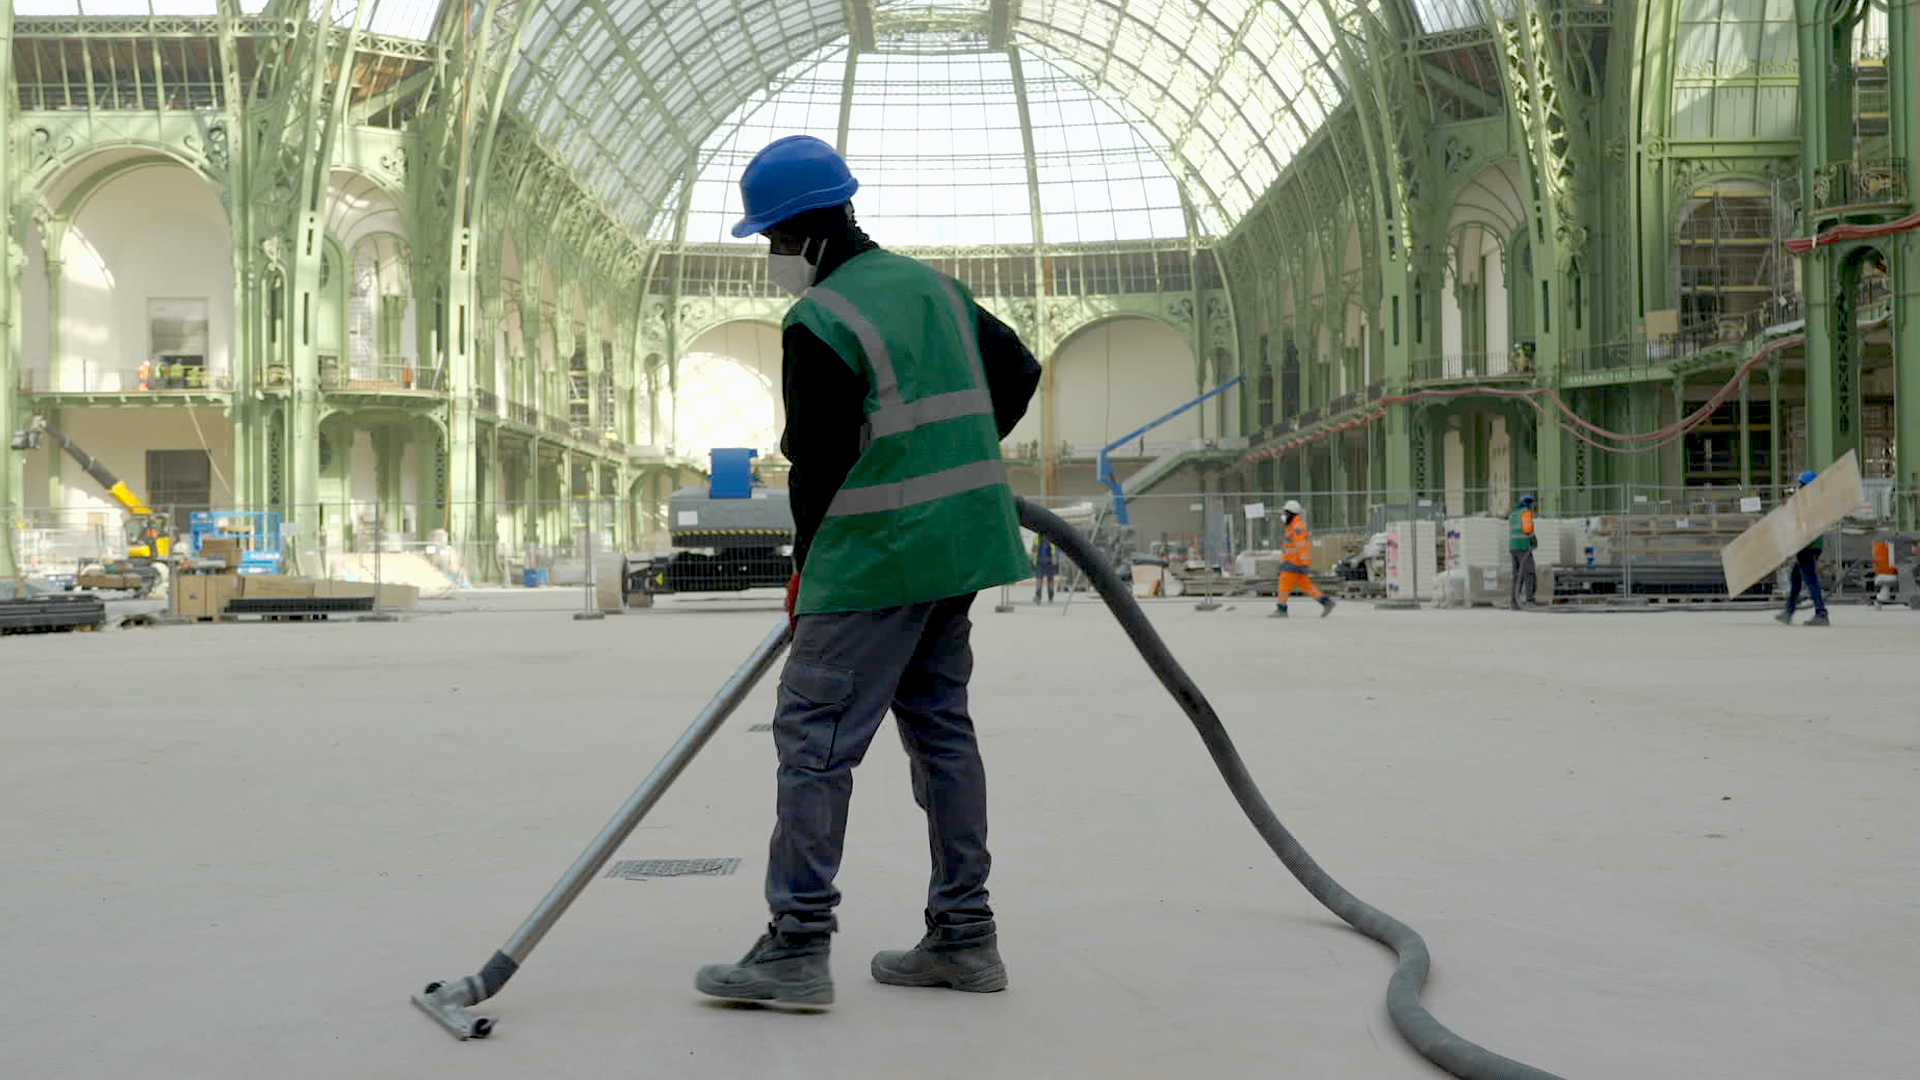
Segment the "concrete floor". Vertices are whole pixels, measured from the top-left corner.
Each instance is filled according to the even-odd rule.
[[[737,958],[757,933],[771,790],[770,688],[762,686],[628,843],[621,857],[742,857],[735,877],[596,882],[488,1012],[500,1025],[491,1041],[458,1044],[406,1003],[423,982],[476,971],[776,617],[771,597],[676,601],[646,614],[574,623],[571,593],[469,593],[401,624],[199,626],[0,641],[1,864],[0,1075],[10,1078],[792,1077],[1415,1078],[1439,1076],[1400,1045],[1380,1006],[1391,956],[1320,912],[1241,820],[1189,727],[1094,604],[999,615],[980,605],[975,706],[994,782],[995,891],[1014,988],[990,997],[880,987],[866,978],[866,956],[917,937],[926,856],[897,741],[883,735],[859,774],[831,1013],[789,1014],[710,1005],[690,989],[697,964]],[[1913,684],[1920,614],[1837,608],[1833,630],[1783,630],[1758,612],[1562,616],[1343,608],[1330,620],[1267,621],[1263,602],[1208,614],[1168,601],[1151,608],[1163,632],[1216,704],[1281,815],[1344,884],[1424,932],[1436,957],[1429,1004],[1466,1037],[1573,1078],[1912,1076],[1911,1020],[1920,1010],[1920,715]]]

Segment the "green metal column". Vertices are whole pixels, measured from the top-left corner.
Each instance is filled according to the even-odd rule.
[[[1808,201],[1801,225],[1808,234],[1817,233],[1833,222],[1831,215],[1821,215],[1818,204],[1827,186],[1822,179],[1831,166],[1850,157],[1853,95],[1851,30],[1856,17],[1824,0],[1795,0],[1799,51],[1802,190]],[[1857,346],[1848,348],[1855,328],[1839,324],[1852,321],[1850,297],[1841,297],[1845,275],[1837,250],[1823,248],[1804,259],[1807,440],[1806,460],[1792,463],[1795,468],[1822,468],[1858,444],[1858,406],[1848,407],[1845,396],[1857,396]]]
[[[1892,267],[1892,344],[1895,373],[1895,397],[1896,485],[1913,496],[1900,501],[1899,526],[1903,529],[1920,528],[1920,232],[1910,231],[1884,242]],[[1907,18],[1920,18],[1912,5],[1905,8]]]
[[[1770,503],[1780,499],[1782,488],[1782,473],[1783,439],[1786,429],[1780,403],[1780,373],[1778,360],[1770,360],[1767,366],[1768,377],[1770,430],[1769,481],[1768,499]]]
[[[18,168],[13,138],[0,138],[0,258],[5,258],[4,277],[0,279],[0,436],[11,437],[22,417],[16,392],[22,341],[19,282],[15,267],[24,264],[23,238],[14,232],[19,218],[10,210],[15,204],[14,184]],[[9,451],[0,460],[0,577],[18,573],[15,550],[24,493],[24,455]],[[12,5],[0,11],[0,88],[13,86]],[[15,93],[0,94],[0,131],[12,131],[18,99]]]
[[[1739,390],[1738,415],[1738,443],[1740,486],[1743,495],[1749,495],[1752,491],[1751,458],[1750,391],[1751,376],[1741,378]]]
[[[1892,343],[1896,377],[1895,401],[1896,485],[1913,496],[1899,501],[1898,524],[1901,529],[1920,529],[1920,232],[1908,231],[1883,242],[1891,264],[1893,292]],[[1889,3],[1888,85],[1893,89],[1890,105],[1890,139],[1892,158],[1906,163],[1908,190],[1913,191],[1920,176],[1920,96],[1913,89],[1920,84],[1920,3]]]
[[[62,314],[64,294],[64,260],[59,257],[63,251],[62,237],[65,231],[65,224],[44,223],[41,233],[45,254],[44,265],[46,281],[47,329],[46,353],[47,389],[56,390],[65,389],[63,382],[63,368]],[[82,383],[81,389],[93,389]]]

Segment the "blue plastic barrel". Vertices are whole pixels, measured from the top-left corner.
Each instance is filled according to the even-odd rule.
[[[531,588],[538,587],[545,587],[548,583],[548,570],[544,568],[535,568],[529,567],[523,569],[523,586]]]

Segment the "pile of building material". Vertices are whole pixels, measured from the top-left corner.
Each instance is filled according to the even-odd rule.
[[[203,621],[231,617],[236,601],[245,601],[240,606],[254,613],[263,608],[277,606],[267,602],[278,600],[289,613],[300,614],[316,599],[370,599],[379,609],[412,608],[418,601],[419,590],[413,586],[367,582],[319,580],[282,575],[237,573],[241,555],[236,545],[227,547],[214,540],[203,543],[201,554],[202,572],[181,573],[173,583],[174,614],[183,618]]]
[[[25,590],[16,584],[16,591],[24,594],[16,598],[0,599],[0,635],[57,632],[98,628],[106,619],[104,602],[96,596],[54,595],[25,595]]]
[[[1387,601],[1428,601],[1440,594],[1441,577],[1439,555],[1441,538],[1438,527],[1434,521],[1398,521],[1386,523],[1387,545],[1385,561]]]
[[[1761,516],[1755,513],[1709,511],[1701,514],[1652,514],[1604,515],[1591,519],[1589,534],[1596,562],[1607,563],[1629,558],[1636,561],[1717,562],[1723,548],[1748,530]]]

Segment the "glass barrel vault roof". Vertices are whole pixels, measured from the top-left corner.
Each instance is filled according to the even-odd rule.
[[[709,215],[725,212],[704,189],[725,161],[736,178],[746,134],[809,132],[836,141],[848,51],[856,54],[847,146],[850,159],[869,157],[862,177],[883,205],[862,204],[862,218],[905,219],[941,211],[944,189],[978,179],[993,188],[1012,187],[1025,162],[1010,73],[1017,60],[1027,76],[1047,242],[1167,233],[1181,193],[1203,233],[1222,234],[1245,214],[1343,99],[1332,28],[1319,0],[967,0],[538,0],[524,33],[509,93],[519,112],[634,229],[665,240],[682,205],[690,211],[688,240],[713,236]],[[1032,243],[1025,196],[976,216],[968,243]],[[915,135],[906,167],[888,160],[899,148],[876,141],[870,119],[893,114]],[[1117,196],[1111,206],[1066,198],[1080,184],[1109,185]],[[956,111],[950,149],[940,150],[941,109]],[[937,86],[965,86],[965,98],[942,101]],[[882,195],[883,181],[904,180],[905,195]],[[952,170],[946,180],[929,180],[930,165]],[[915,77],[932,80],[923,92],[905,85]],[[1162,164],[1139,162],[1143,148]]]

